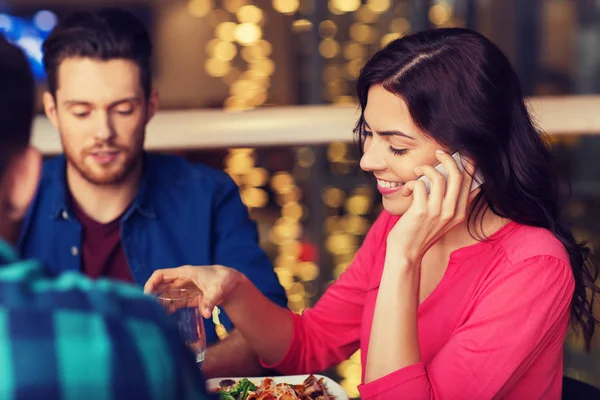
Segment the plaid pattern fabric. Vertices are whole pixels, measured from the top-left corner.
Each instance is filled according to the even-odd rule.
[[[134,287],[105,280],[92,281],[78,273],[68,273],[52,278],[34,261],[18,261],[14,250],[0,239],[0,399],[66,399],[70,400],[121,399],[175,400],[212,398],[204,391],[204,381],[191,353],[179,338],[176,328],[170,324],[160,305]]]

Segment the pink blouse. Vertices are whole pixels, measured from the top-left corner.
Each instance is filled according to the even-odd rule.
[[[418,307],[418,331],[422,362],[405,367],[379,379],[359,386],[362,400],[417,399],[560,399],[563,368],[563,344],[567,331],[574,284],[568,255],[564,247],[549,231],[510,222],[487,241],[459,249],[451,254],[447,270],[439,285]],[[360,347],[363,377],[367,358],[369,339],[378,289],[384,266],[386,236],[399,218],[384,211],[373,225],[352,264],[326,292],[313,309],[305,311],[302,316],[294,315],[294,336],[286,355],[277,365],[268,366],[286,374],[319,372],[346,359]]]

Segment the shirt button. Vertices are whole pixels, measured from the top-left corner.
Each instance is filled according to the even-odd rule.
[[[69,215],[67,211],[65,210],[63,210],[61,214],[62,218],[66,220],[69,218]]]
[[[71,248],[71,252],[73,256],[77,256],[79,253],[78,247],[74,246]]]

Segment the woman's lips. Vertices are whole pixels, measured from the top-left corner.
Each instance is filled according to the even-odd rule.
[[[402,188],[404,184],[400,182],[396,182],[388,181],[380,179],[377,179],[377,188],[379,192],[383,195],[389,195],[398,191]]]

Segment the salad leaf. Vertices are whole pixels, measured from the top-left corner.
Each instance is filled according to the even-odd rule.
[[[257,387],[250,381],[246,378],[242,378],[233,389],[229,391],[232,396],[238,400],[244,400],[247,396],[248,391],[252,390],[253,391],[257,390]],[[238,395],[242,394],[242,396]]]
[[[237,397],[237,396],[242,390],[242,381],[239,381],[233,388],[229,390],[229,392],[232,396]]]
[[[230,389],[229,393],[236,398],[242,392],[243,388],[239,383],[232,389]]]
[[[257,390],[257,386],[255,384],[248,380],[249,379],[244,378],[246,381],[246,386],[249,390],[250,391],[255,391]]]
[[[236,400],[228,391],[224,390],[220,390],[219,392],[218,390],[219,400]]]
[[[246,386],[240,398],[240,400],[245,400],[248,396],[248,394],[249,386]]]

